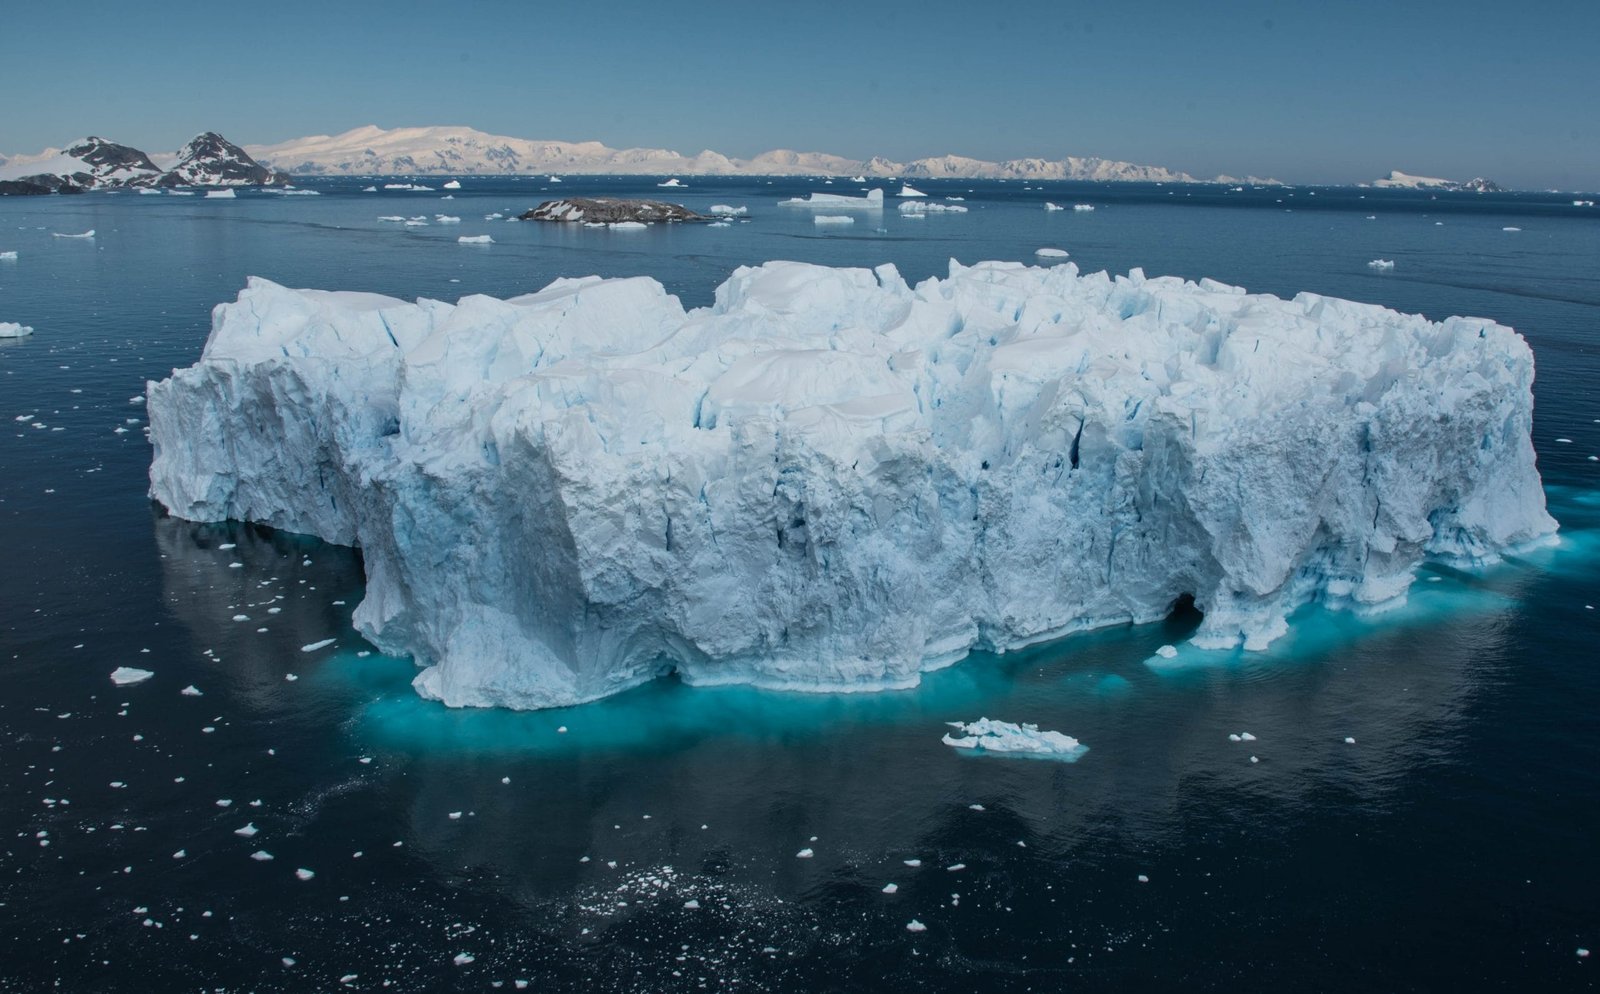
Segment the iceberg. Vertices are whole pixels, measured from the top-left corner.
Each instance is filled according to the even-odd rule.
[[[909,184],[903,184],[901,190],[897,196],[901,198],[918,198],[927,197],[926,193],[914,188]]]
[[[57,238],[72,239],[93,239],[96,235],[95,229],[90,229],[81,233],[70,233],[52,232],[52,236]]]
[[[1367,263],[1367,267],[1377,270],[1391,270],[1395,268],[1395,262],[1391,260],[1377,259],[1373,259]]]
[[[7,251],[0,251],[0,261],[17,261],[19,257],[18,251],[13,250],[9,250]]]
[[[1070,255],[1066,250],[1052,247],[1042,247],[1035,250],[1035,255],[1040,258],[1066,258]]]
[[[1045,202],[1045,209],[1047,212],[1062,211],[1066,209],[1065,207],[1056,204],[1052,202]]]
[[[210,190],[205,193],[205,198],[210,199],[236,199],[237,194],[233,188],[218,190]]]
[[[475,236],[461,236],[457,239],[459,244],[487,245],[494,243],[491,235],[477,235]]]
[[[441,185],[444,190],[460,190],[462,187],[461,183],[457,180],[451,180]]]
[[[881,209],[884,201],[883,191],[879,189],[872,189],[863,197],[856,197],[816,192],[811,193],[808,198],[793,198],[781,201],[779,206],[793,206],[838,209],[848,208],[863,209]]]
[[[813,218],[814,224],[819,225],[845,225],[854,224],[855,219],[847,215],[818,215]]]
[[[1096,209],[1094,205],[1083,203],[1073,204],[1073,211],[1078,212],[1092,212]]]
[[[680,188],[686,186],[675,177],[674,178],[670,178],[663,182],[656,184],[658,187],[665,188]]]
[[[0,339],[14,339],[26,337],[32,335],[34,330],[32,327],[13,322],[0,322]]]
[[[125,686],[137,684],[146,681],[155,675],[153,671],[125,666],[118,666],[110,675],[112,682],[118,686]]]
[[[903,214],[952,213],[968,213],[968,208],[960,204],[947,204],[934,202],[908,201],[898,205],[898,210]]]
[[[1082,274],[1071,261],[1050,268],[988,261],[910,286],[891,265],[872,270],[780,262],[735,270],[708,307],[688,311],[653,278],[562,279],[529,296],[407,302],[377,294],[299,290],[252,278],[235,301],[218,306],[200,360],[147,387],[152,496],[181,519],[248,520],[362,549],[368,587],[353,624],[377,649],[416,660],[418,693],[455,706],[553,707],[601,698],[675,671],[684,682],[831,691],[905,687],[974,649],[1000,653],[1098,626],[1158,621],[1190,600],[1204,614],[1192,645],[1260,649],[1285,632],[1287,615],[1308,601],[1365,611],[1398,602],[1423,559],[1478,565],[1552,533],[1531,441],[1533,353],[1516,331],[1482,318],[1429,319],[1306,292],[1286,300],[1209,280]]]
[[[985,717],[975,722],[947,722],[959,735],[945,734],[940,741],[949,746],[978,753],[993,753],[1075,760],[1089,750],[1076,739],[1060,732],[1040,730],[1036,724],[1017,724],[1001,721],[993,721]]]
[[[742,216],[748,213],[748,208],[742,205],[737,207],[724,204],[714,204],[708,210],[708,214],[715,216],[729,217],[736,216]]]

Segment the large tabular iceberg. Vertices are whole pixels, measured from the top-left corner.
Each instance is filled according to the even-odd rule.
[[[562,279],[527,297],[407,302],[370,294],[292,290],[254,278],[235,303],[219,305],[201,361],[149,387],[153,496],[184,519],[248,519],[362,548],[369,585],[355,623],[379,648],[416,657],[419,692],[452,705],[558,706],[610,695],[674,668],[686,681],[820,689],[902,687],[975,647],[1003,651],[1093,626],[1160,619],[1186,594],[1204,611],[1199,645],[1260,647],[1284,630],[1287,613],[1310,600],[1374,606],[1404,595],[1417,562],[1428,556],[1478,562],[1551,532],[1530,440],[1533,356],[1515,331],[1480,318],[1426,319],[1307,293],[1287,301],[1220,284],[987,262],[909,287],[890,265],[874,271],[773,263],[734,272],[709,308],[687,312],[652,279]]]

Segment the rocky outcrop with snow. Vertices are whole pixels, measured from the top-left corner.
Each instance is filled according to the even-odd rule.
[[[36,155],[14,156],[0,164],[0,193],[33,193],[74,192],[135,187],[219,186],[224,187],[284,185],[289,177],[259,165],[244,151],[215,132],[206,132],[196,137],[174,155],[164,156],[162,166],[138,149],[96,137],[85,138],[62,149],[48,149]]]
[[[775,263],[735,271],[708,308],[687,312],[651,278],[561,280],[528,297],[408,303],[379,295],[295,290],[253,279],[235,302],[219,306],[201,359],[148,389],[152,496],[184,519],[247,519],[361,548],[369,583],[355,623],[380,648],[417,659],[419,692],[452,705],[553,706],[610,695],[674,668],[687,682],[854,689],[905,686],[976,647],[1000,652],[1094,626],[1158,620],[1187,595],[1204,613],[1198,645],[1260,647],[1284,631],[1288,614],[1308,601],[1369,607],[1402,598],[1423,558],[1476,563],[1551,532],[1531,442],[1533,354],[1515,331],[1480,318],[1428,319],[1307,293],[1288,301],[1215,283],[987,262],[909,287],[889,265],[875,271]]]
[[[191,140],[177,154],[176,162],[156,183],[163,187],[194,186],[227,187],[285,185],[290,181],[287,175],[262,166],[240,148],[214,132],[205,132]]]

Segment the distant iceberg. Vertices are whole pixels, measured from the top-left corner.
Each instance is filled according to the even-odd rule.
[[[901,189],[897,196],[901,198],[922,198],[927,196],[927,194],[914,188],[909,184],[903,184]]]
[[[52,236],[57,238],[72,239],[92,239],[96,237],[96,232],[93,228],[81,233],[68,233],[52,232]]]
[[[657,184],[658,187],[667,188],[677,188],[682,187],[686,184],[681,183],[677,178],[670,178],[665,181]]]
[[[844,225],[853,224],[855,220],[853,217],[846,215],[818,215],[813,218],[815,225]]]
[[[708,208],[708,214],[716,216],[742,216],[748,214],[748,208],[744,206],[735,207],[730,205],[722,204],[715,204]]]
[[[1075,760],[1088,751],[1077,739],[1059,732],[1040,730],[1036,724],[1017,724],[985,718],[970,723],[948,722],[959,734],[945,734],[940,741],[949,746],[978,753],[1005,754]]]
[[[1092,212],[1096,209],[1094,205],[1085,203],[1073,204],[1073,211],[1078,212]]]
[[[1042,247],[1035,250],[1035,255],[1041,258],[1067,258],[1070,254],[1065,250],[1052,247]]]
[[[898,205],[898,210],[903,214],[950,213],[968,213],[968,208],[960,204],[944,204],[935,202],[909,201]]]
[[[1067,209],[1060,205],[1058,205],[1052,202],[1046,202],[1045,207],[1046,211],[1063,211]]]
[[[442,188],[446,190],[459,190],[462,188],[462,184],[457,180],[450,180],[442,185]]]
[[[198,521],[247,520],[360,548],[368,582],[353,623],[379,650],[416,659],[418,693],[451,705],[549,707],[599,699],[673,671],[683,682],[819,690],[905,687],[974,649],[1001,653],[1091,627],[1159,621],[1190,598],[1204,615],[1191,644],[1204,648],[1269,646],[1302,604],[1373,608],[1403,599],[1424,559],[1479,565],[1552,532],[1531,441],[1533,352],[1515,331],[1482,318],[1429,319],[1307,292],[1286,300],[1207,280],[1083,274],[1069,261],[1050,267],[991,261],[909,285],[891,265],[870,270],[778,262],[735,271],[705,308],[688,310],[652,278],[561,279],[534,295],[409,303],[373,294],[294,290],[253,278],[235,302],[219,305],[199,362],[147,387],[152,496],[177,516]]]
[[[1395,262],[1391,260],[1377,259],[1373,259],[1367,263],[1367,267],[1377,270],[1391,270],[1395,268]]]
[[[7,251],[0,251],[0,261],[17,261],[19,256],[17,251],[13,250]]]
[[[791,206],[836,209],[846,208],[861,209],[882,209],[884,201],[884,195],[882,189],[872,189],[863,197],[814,192],[807,198],[793,198],[781,201],[780,206]]]
[[[237,195],[235,190],[230,188],[221,190],[210,190],[205,193],[206,199],[236,199]]]
[[[34,330],[32,327],[12,322],[0,322],[0,339],[13,339],[25,337],[32,335]]]
[[[462,236],[458,238],[458,243],[462,244],[479,245],[493,244],[493,238],[489,235],[478,235],[476,236]]]

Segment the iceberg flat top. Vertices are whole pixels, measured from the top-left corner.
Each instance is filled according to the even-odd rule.
[[[1424,556],[1477,562],[1551,531],[1530,440],[1533,355],[1517,333],[1484,318],[1428,319],[1307,293],[1288,301],[1217,283],[985,262],[910,286],[895,272],[776,262],[735,271],[708,308],[687,311],[652,279],[565,279],[510,301],[470,295],[455,304],[287,288],[253,278],[235,303],[219,305],[201,360],[148,389],[152,495],[185,519],[247,519],[362,547],[369,585],[355,623],[382,650],[416,657],[419,692],[454,705],[557,706],[601,697],[674,669],[687,681],[821,689],[900,687],[976,648],[1003,651],[1098,625],[1159,620],[1186,594],[1205,613],[1197,644],[1265,646],[1303,602],[1373,605],[1402,597]]]

